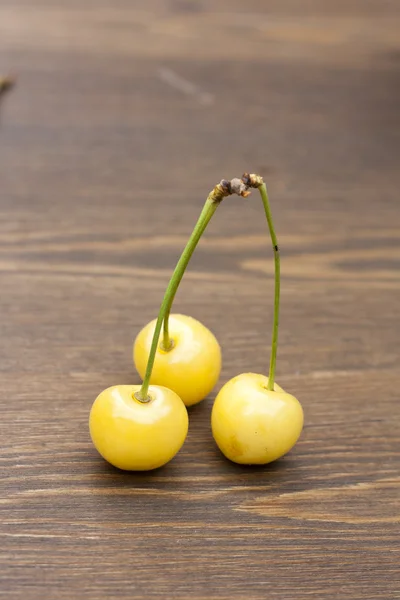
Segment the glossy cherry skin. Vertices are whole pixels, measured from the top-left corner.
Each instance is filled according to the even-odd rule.
[[[218,380],[221,368],[221,349],[213,333],[198,321],[188,316],[177,314],[171,314],[169,320],[169,333],[174,346],[166,352],[162,347],[162,334],[158,347],[150,383],[164,386],[175,391],[187,406],[198,403],[210,393]],[[139,333],[134,343],[133,352],[134,363],[140,376],[144,377],[156,321],[154,320],[144,327]]]
[[[145,403],[136,399],[134,394],[140,390],[140,385],[118,385],[104,390],[96,399],[91,409],[89,421],[90,434],[94,445],[103,458],[114,466],[124,470],[141,471],[156,469],[168,463],[182,447],[188,432],[188,414],[183,402],[173,391],[161,386],[149,386],[150,401]]]
[[[222,453],[231,461],[241,464],[267,464],[285,455],[296,443],[301,433],[303,426],[303,411],[300,403],[295,397],[285,392],[276,383],[272,392],[267,389],[268,377],[259,374],[245,373],[233,378],[224,385],[216,397],[212,411],[211,423],[214,438]]]

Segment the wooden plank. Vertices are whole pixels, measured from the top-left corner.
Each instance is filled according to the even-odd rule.
[[[0,100],[0,236],[1,506],[0,598],[36,600],[126,598],[261,599],[400,598],[399,538],[399,311],[398,104],[399,14],[395,2],[309,2],[306,8],[293,1],[195,1],[105,2],[5,0],[0,5],[0,74],[16,73],[18,85]],[[167,281],[207,194],[221,178],[239,175],[245,170],[260,172],[268,182],[282,253],[282,319],[277,380],[302,401],[307,422],[299,444],[286,458],[265,468],[246,468],[226,462],[214,445],[210,430],[210,411],[215,393],[190,411],[190,433],[181,453],[166,467],[148,474],[119,473],[101,460],[89,441],[87,419],[92,400],[108,385],[139,382],[131,361],[132,341],[141,327],[156,315]],[[243,371],[267,372],[272,311],[272,257],[258,196],[225,199],[196,253],[176,300],[176,311],[195,316],[212,329],[222,345],[224,362],[219,385]]]

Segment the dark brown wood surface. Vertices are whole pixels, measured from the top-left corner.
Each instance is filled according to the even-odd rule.
[[[0,7],[0,75],[17,74],[18,86],[0,99],[1,492],[0,598],[35,600],[139,598],[214,599],[400,599],[399,318],[400,308],[399,109],[400,21],[395,2],[355,0],[328,1],[189,0],[134,2],[127,0],[2,0]],[[221,178],[237,176],[245,170],[261,173],[268,183],[282,254],[282,306],[278,382],[302,401],[306,419],[301,441],[285,459],[265,468],[243,468],[227,462],[216,449],[210,433],[210,411],[214,395],[190,411],[190,434],[180,454],[167,467],[149,474],[122,474],[103,462],[90,443],[87,422],[90,405],[101,390],[113,384],[139,382],[131,361],[131,344],[140,327],[156,316],[166,283],[208,193]],[[175,310],[197,317],[214,331],[222,345],[224,364],[219,386],[241,371],[267,372],[273,299],[272,254],[258,194],[247,199],[231,198],[223,203],[200,245],[176,299]]]

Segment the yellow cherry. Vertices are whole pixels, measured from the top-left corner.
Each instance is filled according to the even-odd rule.
[[[164,350],[162,340],[158,343],[153,370],[150,379],[150,383],[167,387],[177,393],[184,403],[188,406],[198,403],[209,394],[217,382],[221,368],[221,352],[219,344],[211,331],[198,321],[188,316],[172,313],[169,317],[169,337],[172,342],[169,350]],[[140,376],[144,378],[156,323],[154,319],[140,331],[134,343],[133,352],[134,363]]]
[[[295,397],[283,391],[278,385],[274,383],[274,391],[267,390],[268,377],[260,374],[245,373],[233,378],[224,385],[216,397],[212,412],[211,424],[214,438],[221,451],[229,460],[241,464],[267,464],[285,455],[296,443],[301,433],[303,426],[303,411],[300,403]]]
[[[91,409],[89,421],[90,433],[94,445],[102,457],[112,465],[124,470],[141,471],[155,469],[169,462],[182,447],[188,432],[188,416],[186,408],[177,394],[171,390],[160,386],[150,386],[148,392],[149,402],[142,402],[134,396],[140,389],[140,385],[117,385],[104,390],[96,399]]]

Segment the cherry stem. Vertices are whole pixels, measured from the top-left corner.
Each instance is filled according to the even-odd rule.
[[[275,287],[274,296],[274,309],[273,322],[272,341],[270,363],[267,389],[272,391],[274,390],[275,374],[278,340],[279,319],[280,297],[280,260],[278,243],[273,223],[271,211],[266,186],[264,182],[258,188],[260,192],[265,211],[271,238],[274,254]]]
[[[171,348],[171,341],[169,335],[168,320],[172,304],[178,288],[191,257],[200,239],[223,197],[216,194],[217,186],[209,195],[187,244],[176,266],[167,288],[161,305],[154,332],[148,360],[145,374],[142,385],[139,391],[136,395],[137,399],[143,402],[148,402],[150,399],[148,391],[162,325],[164,321],[164,333],[163,337],[162,348],[167,351]]]
[[[163,320],[163,340],[161,346],[164,351],[172,349],[173,343],[169,335],[169,317],[172,306],[177,290],[187,266],[199,241],[205,230],[219,203],[210,201],[208,197],[188,242],[181,256],[173,274],[168,288],[173,288],[170,292]]]

